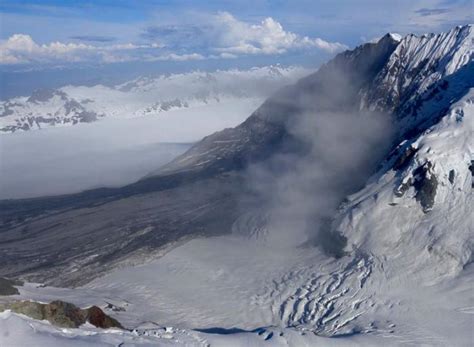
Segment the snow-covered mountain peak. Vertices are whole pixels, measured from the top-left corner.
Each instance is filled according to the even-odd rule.
[[[428,88],[447,76],[451,75],[473,60],[473,30],[471,24],[455,28],[445,33],[418,36],[411,34],[401,39],[381,72],[377,77],[370,89],[377,91],[364,101],[372,109],[392,110],[400,104],[415,99],[426,92]]]
[[[424,64],[428,66],[444,76],[451,74],[470,61],[473,56],[473,33],[472,26],[468,25],[466,26],[459,26],[445,33],[435,34],[430,34],[421,36],[409,35],[402,39],[399,46],[394,53],[398,55],[402,60],[407,70],[425,68]]]
[[[57,97],[62,100],[66,100],[67,96],[63,91],[50,89],[36,89],[32,94],[26,101],[30,103],[43,103],[48,101],[55,97]]]
[[[388,35],[394,40],[399,42],[400,41],[402,40],[403,36],[397,33],[389,33]]]

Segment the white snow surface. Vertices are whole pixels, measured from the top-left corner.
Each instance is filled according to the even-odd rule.
[[[403,36],[397,33],[390,33],[389,35],[396,41],[401,41],[403,37]]]
[[[469,168],[474,157],[474,89],[453,105],[446,116],[411,143],[403,143],[399,146],[414,147],[417,151],[404,168],[399,171],[385,168],[375,175],[364,189],[351,197],[341,214],[337,229],[343,231],[354,248],[370,252],[386,262],[385,273],[390,276],[404,276],[412,273],[429,282],[441,280],[455,276],[461,272],[465,266],[473,260],[474,244],[474,223],[472,211],[473,199],[472,186],[473,178]],[[437,184],[434,205],[426,214],[415,197],[416,192],[412,184],[402,196],[396,196],[402,184],[415,180],[414,171],[429,162],[431,167],[426,174],[436,176]]]
[[[209,239],[194,240],[173,250],[160,259],[144,265],[118,270],[82,288],[72,289],[40,287],[30,284],[20,287],[21,298],[48,302],[59,298],[83,306],[98,304],[127,327],[129,331],[101,330],[85,326],[78,329],[61,329],[10,313],[0,314],[0,331],[8,333],[0,336],[0,342],[12,346],[21,346],[29,338],[36,346],[115,345],[153,345],[230,346],[266,345],[285,346],[342,346],[393,345],[468,346],[470,341],[474,303],[472,299],[472,268],[467,269],[463,276],[437,286],[426,286],[408,277],[402,281],[386,281],[380,267],[371,260],[347,258],[339,262],[331,261],[314,249],[275,249],[235,235]],[[340,337],[331,339],[325,336],[326,330],[313,332],[320,322],[337,327]],[[214,334],[211,328],[244,329],[231,334]],[[117,312],[105,308],[109,303],[126,310]],[[193,329],[210,329],[198,331]]]

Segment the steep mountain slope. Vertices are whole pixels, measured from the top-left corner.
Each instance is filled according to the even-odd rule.
[[[463,97],[452,105],[448,113],[435,125],[428,129],[415,139],[400,144],[398,157],[388,161],[363,190],[348,198],[334,227],[343,232],[352,247],[372,254],[383,261],[387,276],[406,276],[413,272],[430,283],[439,281],[459,274],[474,258],[472,202],[474,138],[474,88]]]
[[[85,282],[124,261],[131,262],[178,241],[194,237],[229,233],[237,217],[262,205],[262,196],[249,185],[246,169],[257,163],[274,166],[272,158],[283,153],[303,162],[311,151],[312,142],[292,131],[294,126],[307,118],[333,112],[348,114],[374,111],[392,114],[396,132],[393,143],[397,144],[406,139],[413,143],[445,114],[452,102],[464,95],[472,85],[472,26],[457,27],[448,33],[417,38],[409,36],[399,41],[389,34],[374,44],[367,44],[339,55],[315,73],[280,91],[268,100],[241,125],[209,136],[161,170],[134,184],[122,188],[93,190],[79,194],[54,198],[0,202],[1,220],[0,243],[5,250],[1,256],[0,275],[21,276],[50,283],[72,285]],[[411,188],[416,190],[414,201],[419,201],[427,214],[445,193],[436,195],[434,205],[430,196],[431,172],[439,169],[419,159],[396,178],[414,176],[412,186],[404,197],[409,198]],[[348,222],[343,214],[341,228],[333,222],[333,232],[342,233],[349,244],[362,249],[365,244],[350,232],[355,222]],[[376,177],[383,176],[390,166],[387,162],[406,156],[413,160],[411,152],[405,152],[408,141],[396,149]],[[364,174],[344,189],[344,194],[355,193],[368,175]],[[274,168],[276,172],[291,171],[292,163]],[[347,217],[356,210],[356,206],[347,205]],[[469,259],[468,251],[461,251],[461,259]],[[425,216],[423,210],[413,218]]]
[[[178,158],[163,169],[162,173],[174,172],[193,169],[216,172],[243,168],[253,162],[260,161],[279,151],[305,151],[307,144],[302,142],[300,138],[295,138],[289,129],[293,124],[298,122],[298,118],[313,114],[336,110],[346,112],[357,111],[359,107],[360,90],[367,87],[371,81],[382,68],[384,63],[396,47],[397,43],[390,35],[387,35],[376,44],[368,44],[358,47],[353,51],[343,52],[327,64],[323,66],[315,73],[302,79],[295,84],[282,89],[266,101],[241,125],[232,129],[227,129],[207,137],[182,156]]]

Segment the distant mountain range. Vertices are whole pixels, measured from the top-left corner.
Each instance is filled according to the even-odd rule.
[[[57,89],[38,89],[28,97],[18,97],[0,102],[0,134],[39,129],[52,126],[65,126],[93,122],[105,117],[136,117],[155,115],[175,109],[196,107],[202,105],[221,102],[223,100],[243,98],[264,98],[283,86],[293,82],[310,71],[300,67],[269,66],[247,70],[231,70],[211,72],[193,72],[181,74],[164,75],[156,78],[143,77],[112,87],[100,85],[91,87],[77,86],[68,86]]]

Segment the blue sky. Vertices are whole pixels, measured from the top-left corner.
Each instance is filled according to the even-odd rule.
[[[472,22],[473,0],[399,0],[395,1],[369,0],[294,0],[290,1],[274,0],[178,0],[174,1],[156,0],[141,1],[127,0],[66,1],[52,0],[35,1],[29,0],[3,0],[0,4],[0,69],[2,74],[23,71],[50,69],[102,68],[109,71],[113,65],[125,75],[139,67],[148,66],[160,71],[174,71],[198,68],[210,69],[282,63],[316,66],[338,52],[381,36],[388,31],[402,34],[446,31],[453,26]]]

